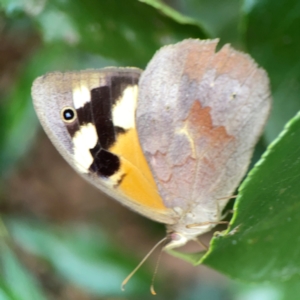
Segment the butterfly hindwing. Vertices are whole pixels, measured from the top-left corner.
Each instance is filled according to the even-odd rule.
[[[196,40],[186,40],[177,44],[164,47],[156,53],[141,76],[139,87],[140,91],[137,112],[137,127],[142,147],[164,202],[168,207],[172,207],[183,214],[177,226],[182,231],[187,231],[186,226],[195,223],[200,224],[211,223],[211,227],[220,220],[222,209],[238,185],[247,170],[253,150],[269,113],[271,103],[268,78],[264,70],[260,69],[249,56],[234,50],[228,44],[216,53],[217,40],[200,41]],[[207,228],[198,228],[199,234],[201,230],[207,231]]]

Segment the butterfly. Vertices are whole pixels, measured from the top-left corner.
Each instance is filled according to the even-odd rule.
[[[176,44],[163,47],[153,57],[144,71],[134,67],[124,68],[109,67],[97,70],[88,70],[76,72],[53,72],[37,78],[33,83],[32,94],[35,109],[42,126],[57,149],[70,165],[84,178],[105,193],[131,209],[150,219],[166,224],[168,240],[167,249],[178,247],[212,229],[222,219],[222,211],[246,172],[256,143],[261,133],[270,111],[271,101],[268,75],[248,55],[234,50],[230,45],[226,45],[216,52],[217,40],[204,40],[188,39]]]

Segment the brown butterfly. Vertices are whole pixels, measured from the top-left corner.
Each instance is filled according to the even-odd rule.
[[[216,53],[217,40],[200,40],[188,39],[174,45],[165,46],[156,53],[144,71],[136,68],[108,68],[66,73],[54,72],[38,78],[33,85],[32,92],[35,108],[41,123],[49,137],[58,150],[73,168],[86,179],[101,190],[130,208],[151,219],[166,224],[169,238],[166,248],[172,248],[180,246],[213,228],[221,219],[221,213],[229,198],[235,190],[247,170],[254,147],[260,135],[270,110],[271,100],[267,74],[247,55],[237,51],[226,45]]]

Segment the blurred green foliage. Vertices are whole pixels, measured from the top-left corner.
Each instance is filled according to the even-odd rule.
[[[300,108],[300,42],[298,30],[300,26],[300,3],[295,0],[278,1],[226,0],[170,0],[165,2],[157,0],[90,0],[82,1],[60,0],[0,0],[0,33],[2,44],[10,38],[15,49],[19,49],[19,56],[13,57],[14,62],[20,57],[17,70],[8,81],[0,80],[0,169],[3,179],[8,177],[12,169],[29,150],[34,140],[38,124],[31,103],[30,88],[35,77],[53,70],[74,70],[115,65],[144,67],[153,55],[161,46],[179,41],[185,38],[220,38],[220,44],[229,43],[253,56],[256,61],[267,70],[270,77],[274,102],[273,109],[260,148],[264,148],[276,138],[240,188],[240,196],[236,202],[234,216],[227,231],[214,236],[210,250],[203,258],[201,253],[181,257],[196,264],[201,261],[234,279],[242,280],[246,285],[232,283],[227,289],[197,285],[181,291],[172,299],[261,299],[272,300],[299,299],[300,248],[298,215],[300,210],[299,204],[300,144],[300,116],[293,117]],[[84,290],[93,297],[120,297],[120,290],[116,289],[135,263],[135,257],[123,253],[107,239],[104,231],[89,224],[72,224],[60,226],[25,216],[18,218],[3,212],[3,217],[9,236],[3,233],[0,244],[0,300],[47,299],[45,288],[20,262],[15,252],[16,247],[40,259],[42,263],[50,266],[58,278]],[[147,293],[151,275],[141,270],[132,280],[124,297],[130,295],[131,299]],[[7,59],[4,54],[0,57],[1,77],[5,77],[13,67],[5,64]],[[282,134],[278,135],[287,121],[288,123]],[[158,287],[167,284],[159,280]],[[165,290],[166,295],[172,295],[172,291]]]

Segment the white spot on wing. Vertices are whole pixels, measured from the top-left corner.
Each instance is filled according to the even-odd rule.
[[[73,101],[75,109],[77,109],[83,107],[86,103],[90,102],[91,98],[90,90],[89,89],[86,85],[83,84],[78,86],[73,89]]]
[[[94,159],[90,152],[90,149],[92,149],[96,146],[98,139],[98,138],[95,126],[91,123],[82,126],[80,126],[80,130],[77,131],[73,138],[74,152],[74,160],[77,167],[80,172],[87,173],[89,168],[92,163]]]
[[[121,95],[120,99],[118,99],[115,106],[114,106],[112,111],[113,121],[114,126],[118,126],[124,129],[128,129],[136,127],[135,126],[135,113],[137,101],[138,92],[138,88],[137,85],[133,85],[135,86],[129,86],[124,90],[122,95]]]

